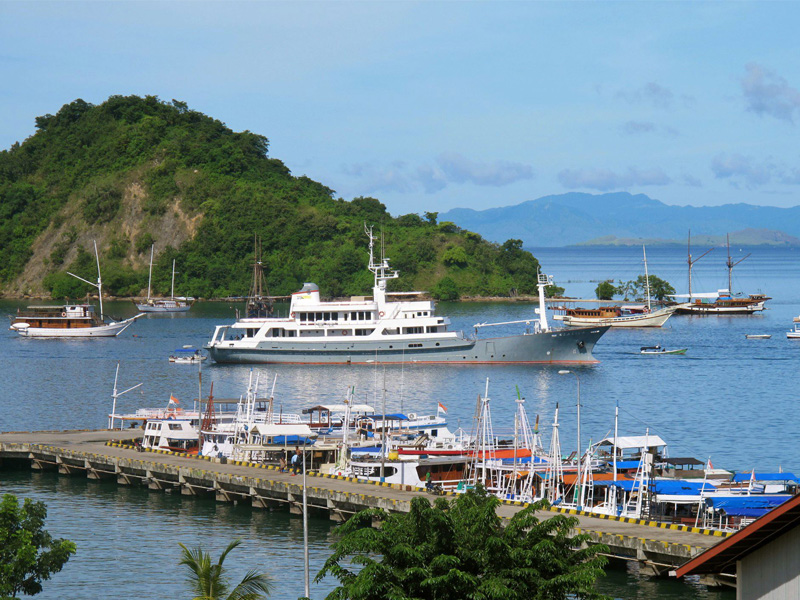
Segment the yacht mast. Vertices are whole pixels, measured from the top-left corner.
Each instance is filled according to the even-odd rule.
[[[730,253],[730,245],[729,234],[726,234],[727,240],[727,260],[726,264],[728,269],[728,291],[731,295],[733,293],[732,288],[732,273],[733,267],[739,264],[751,255],[749,252],[745,257],[736,262],[733,262]]]
[[[648,314],[651,310],[651,301],[650,292],[649,277],[647,265],[646,252],[644,244],[643,246],[643,252],[645,272],[646,282],[646,288],[647,304]]]
[[[175,263],[176,263],[175,259],[173,259],[172,272],[171,293],[171,299],[174,300],[174,289],[175,269]]]
[[[151,252],[149,268],[148,289],[147,296],[147,300],[149,304],[151,294],[152,269],[153,264],[154,248],[154,243],[151,246]]]
[[[701,255],[696,259],[692,260],[691,249],[690,245],[691,243],[691,232],[689,229],[688,244],[688,260],[687,260],[689,267],[689,279],[688,283],[689,293],[689,299],[691,302],[692,296],[692,269],[694,264],[714,249],[713,247],[708,250]]]

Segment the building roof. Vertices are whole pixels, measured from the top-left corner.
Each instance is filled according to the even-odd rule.
[[[675,572],[676,577],[693,574],[718,573],[735,571],[736,561],[740,560],[782,535],[788,530],[800,525],[800,494],[774,509],[744,528],[695,557],[678,568]]]

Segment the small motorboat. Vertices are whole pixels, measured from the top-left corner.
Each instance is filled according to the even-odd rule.
[[[202,354],[200,350],[192,348],[182,348],[174,351],[174,354],[169,356],[169,362],[181,364],[196,364],[206,360],[207,356]]]
[[[747,334],[745,335],[746,339],[770,339],[772,335],[768,334]]]
[[[659,344],[655,346],[645,346],[640,348],[640,354],[657,355],[683,355],[687,352],[687,348],[668,350],[666,348],[662,348]]]
[[[795,324],[792,330],[791,330],[786,333],[786,337],[789,339],[800,339],[800,325],[796,324]]]

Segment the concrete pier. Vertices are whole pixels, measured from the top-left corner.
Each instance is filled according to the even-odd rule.
[[[63,475],[84,475],[91,479],[114,479],[120,485],[142,485],[153,491],[171,490],[189,496],[213,496],[218,502],[242,502],[259,509],[283,509],[300,515],[303,489],[302,477],[280,472],[272,467],[230,461],[224,464],[217,459],[164,452],[141,452],[126,443],[141,433],[136,430],[99,431],[31,432],[0,433],[0,468],[26,468],[55,471]],[[649,574],[662,575],[719,541],[724,533],[677,525],[593,515],[566,509],[552,509],[540,513],[539,518],[546,519],[558,512],[573,515],[578,519],[577,531],[589,534],[593,542],[606,544],[612,557],[639,563]],[[432,498],[429,493],[409,487],[331,477],[309,472],[307,495],[309,509],[312,514],[340,521],[365,508],[380,508],[390,511],[407,512],[415,495]],[[525,506],[520,502],[505,502],[498,509],[499,517],[510,518]]]

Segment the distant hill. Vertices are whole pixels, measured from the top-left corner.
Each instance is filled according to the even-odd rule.
[[[155,243],[154,293],[169,294],[172,259],[177,262],[176,293],[204,298],[247,295],[253,266],[254,235],[260,236],[269,289],[274,295],[289,295],[305,282],[315,282],[326,297],[369,294],[374,279],[366,268],[368,255],[364,224],[374,225],[393,267],[400,270],[400,278],[390,282],[393,290],[428,290],[437,298],[455,299],[462,295],[504,296],[515,290],[522,294],[536,291],[538,261],[515,240],[493,245],[478,235],[416,214],[393,217],[377,198],[335,199],[333,190],[306,177],[293,175],[281,161],[268,155],[268,138],[248,131],[234,132],[217,120],[192,110],[181,101],[163,102],[156,97],[114,96],[98,106],[76,99],[55,113],[36,118],[36,134],[0,153],[0,293],[11,295],[85,296],[89,287],[67,275],[66,270],[93,281],[96,275],[92,241],[98,242],[106,292],[119,296],[139,295],[147,289],[150,246]]]
[[[526,247],[555,247],[588,243],[614,245],[639,244],[644,240],[655,240],[659,243],[684,243],[689,229],[697,243],[719,244],[727,232],[736,232],[731,241],[741,245],[779,244],[784,245],[800,245],[800,206],[784,208],[737,204],[709,207],[671,206],[642,194],[618,192],[598,195],[579,193],[547,196],[515,205],[478,211],[470,209],[455,209],[439,215],[440,221],[450,221],[461,227],[478,233],[492,241],[514,238],[521,239]],[[711,236],[703,240],[700,236]]]
[[[800,238],[794,237],[779,231],[749,228],[741,231],[730,232],[730,243],[742,246],[758,246],[763,245],[800,247]],[[584,242],[576,246],[634,246],[645,245],[649,247],[656,246],[683,246],[687,245],[687,239],[677,240],[634,238],[619,238],[613,235],[609,235]],[[692,243],[699,246],[724,246],[727,242],[727,236],[696,235],[692,234]]]

